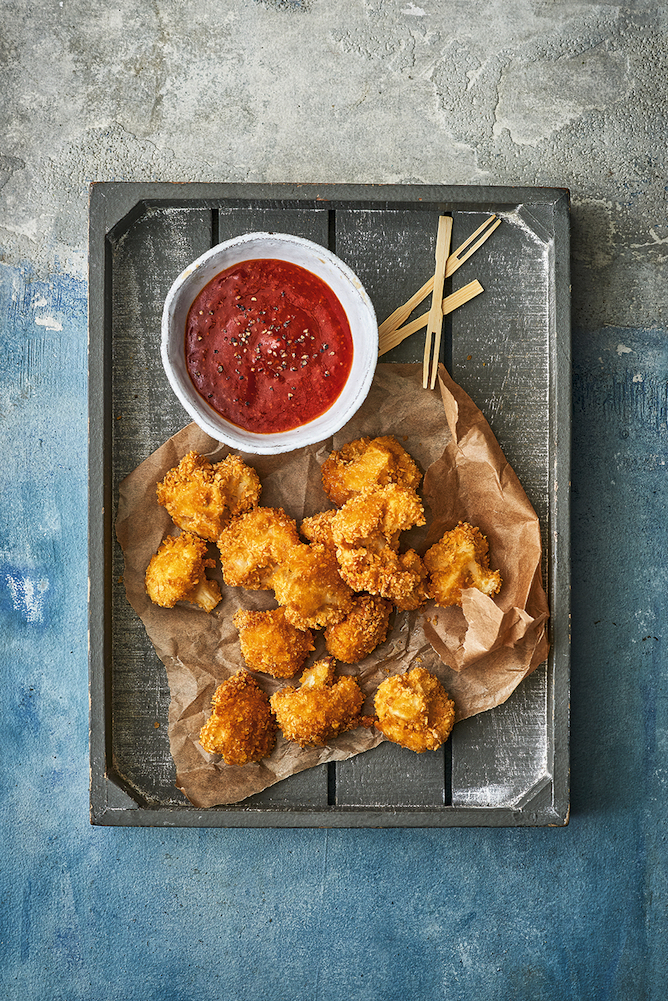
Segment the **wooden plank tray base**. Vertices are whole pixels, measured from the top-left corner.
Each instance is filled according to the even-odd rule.
[[[404,827],[562,825],[568,821],[570,350],[569,202],[566,190],[488,187],[99,183],[90,188],[90,659],[91,819],[94,824],[147,826]],[[552,612],[550,658],[500,707],[459,723],[442,751],[418,755],[387,742],[355,758],[301,772],[238,805],[196,810],[177,789],[167,735],[169,692],[165,672],[119,584],[124,567],[113,529],[118,482],[189,420],[169,389],[159,358],[160,319],[165,293],[184,266],[214,244],[246,231],[291,232],[330,247],[352,267],[369,291],[380,322],[411,295],[433,271],[438,216],[453,215],[452,247],[456,247],[494,211],[503,221],[491,239],[445,285],[446,296],[476,278],[486,291],[444,320],[441,355],[452,375],[482,409],[539,514],[543,530],[546,584]],[[414,334],[383,357],[383,361],[421,362],[424,335]]]

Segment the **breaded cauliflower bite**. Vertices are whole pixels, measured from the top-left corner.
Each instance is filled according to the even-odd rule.
[[[383,487],[374,486],[366,488],[344,504],[331,519],[331,532],[335,545],[356,548],[374,546],[380,538],[385,540],[395,547],[400,533],[418,525],[424,525],[426,520],[422,503],[415,491],[396,484],[390,484]]]
[[[403,553],[398,553],[387,544],[374,550],[368,547],[353,549],[337,548],[337,557],[342,577],[354,591],[364,591],[390,599],[399,610],[411,610],[416,609],[425,602],[430,595],[427,579],[427,571],[418,554],[413,549]]]
[[[145,576],[145,584],[147,593],[153,603],[170,609],[179,601],[187,601],[198,605],[208,613],[216,607],[221,599],[221,592],[217,582],[207,579],[205,570],[215,566],[215,560],[207,558],[207,542],[189,533],[183,533],[178,536],[167,536],[161,544],[157,552],[150,561]]]
[[[180,462],[177,466],[168,471],[162,482],[158,483],[156,491],[158,503],[165,507],[173,521],[183,530],[190,532],[210,541],[216,541],[230,518],[252,508],[257,504],[261,490],[260,480],[255,470],[245,464],[239,456],[230,454],[222,461],[212,465],[207,458],[192,450]]]
[[[269,701],[275,714],[280,728],[285,738],[304,747],[325,746],[331,739],[344,732],[359,726],[372,724],[370,719],[360,714],[365,697],[354,678],[345,676],[334,679],[335,665],[330,657],[317,662],[303,672],[300,688],[287,687],[274,694]]]
[[[444,534],[439,541],[428,550],[423,559],[430,575],[430,584],[432,596],[437,604],[443,607],[462,606],[462,589],[472,587],[490,596],[499,592],[502,582],[500,573],[489,569],[488,541],[478,528],[460,521],[456,528]]]
[[[300,542],[295,520],[289,517],[282,508],[258,507],[232,520],[221,533],[218,542],[223,578],[229,586],[240,586],[252,590],[271,589],[273,576],[276,569],[285,559],[290,550]]]
[[[390,602],[378,596],[369,594],[361,594],[355,597],[352,610],[341,622],[330,626],[325,631],[326,650],[329,654],[341,662],[349,664],[356,663],[368,656],[380,644],[386,639],[392,607]]]
[[[332,452],[322,466],[322,481],[325,492],[332,502],[339,506],[369,486],[396,483],[413,490],[419,486],[421,474],[415,462],[393,436],[382,436],[374,438],[364,437],[345,445],[338,451]]]
[[[285,678],[294,676],[303,665],[309,653],[315,649],[311,630],[300,630],[286,620],[284,608],[280,608],[263,611],[239,609],[234,616],[233,621],[238,630],[241,651],[248,669],[265,673],[277,678]]]
[[[332,521],[337,513],[337,509],[328,509],[311,516],[303,519],[300,526],[300,533],[310,542],[317,542],[327,546],[334,547],[335,545],[332,533]]]
[[[399,554],[399,575],[389,582],[387,589],[398,610],[414,610],[420,607],[432,595],[429,586],[427,569],[423,561],[415,550],[410,549],[403,553]]]
[[[200,745],[208,752],[222,755],[228,765],[242,765],[259,760],[271,753],[276,741],[276,722],[270,707],[268,698],[250,674],[240,669],[233,677],[219,684],[212,698],[213,713],[201,730],[199,737]]]
[[[398,553],[400,533],[412,527],[425,523],[423,504],[415,491],[396,484],[366,488],[346,502],[331,519],[331,532],[342,577],[356,591],[365,591],[391,600],[401,609],[415,609],[427,599],[429,593],[426,584],[427,573],[418,554],[414,550]]]
[[[300,543],[289,551],[280,566],[276,568],[272,580],[272,584],[277,602],[284,607],[286,619],[299,629],[315,629],[322,628],[342,620],[353,607],[353,591],[341,577],[335,552],[330,548],[318,543],[308,544]]]
[[[449,738],[455,719],[455,706],[436,676],[418,665],[406,674],[389,677],[379,685],[374,698],[374,706],[378,718],[375,724],[388,739],[402,746],[419,753],[437,749]]]

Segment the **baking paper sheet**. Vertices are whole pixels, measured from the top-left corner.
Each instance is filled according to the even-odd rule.
[[[471,588],[464,591],[462,608],[439,609],[431,602],[417,612],[394,612],[387,640],[359,665],[338,665],[341,673],[355,674],[367,698],[363,711],[373,715],[373,694],[384,677],[403,672],[419,663],[438,676],[456,703],[457,720],[479,713],[501,703],[548,656],[548,606],[541,578],[541,542],[539,520],[481,411],[440,366],[438,392],[422,390],[422,365],[379,364],[369,396],[356,416],[332,439],[280,456],[242,455],[257,471],[262,483],[261,505],[282,508],[297,521],[332,506],[321,488],[320,466],[330,452],[361,436],[394,435],[425,472],[423,487],[427,525],[402,535],[402,548],[414,547],[420,554],[461,519],[479,527],[489,540],[491,568],[500,570],[504,586],[493,599]],[[384,739],[376,729],[360,728],[337,737],[328,747],[305,750],[279,736],[273,753],[258,763],[232,767],[200,748],[197,737],[210,712],[211,697],[218,684],[244,666],[232,617],[237,608],[274,608],[273,592],[226,587],[218,569],[209,573],[220,582],[224,598],[211,615],[184,602],[169,610],[152,604],[143,589],[146,567],[165,535],[176,531],[167,512],[156,502],[155,485],[188,451],[195,450],[216,462],[230,452],[191,423],[145,460],[120,486],[116,532],[125,557],[124,583],[128,599],[141,619],[156,651],[165,666],[170,687],[169,736],[179,787],[197,808],[237,802],[301,770],[366,751]],[[269,695],[288,682],[253,671],[255,678]],[[319,634],[309,663],[325,651]]]

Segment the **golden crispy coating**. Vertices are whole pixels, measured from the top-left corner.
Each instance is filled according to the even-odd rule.
[[[284,608],[280,608],[263,611],[256,611],[240,609],[236,612],[233,621],[239,632],[241,652],[249,669],[263,672],[278,678],[292,677],[302,666],[309,653],[314,650],[313,637],[310,630],[299,630],[286,620]]]
[[[207,542],[187,532],[177,536],[167,536],[149,563],[145,577],[146,590],[152,602],[163,607],[172,608],[179,601],[186,601],[197,604],[207,612],[211,612],[221,600],[221,592],[217,583],[206,578],[205,569],[215,567],[215,561],[207,558]]]
[[[413,459],[392,435],[373,438],[364,437],[343,446],[339,451],[331,453],[322,466],[322,481],[325,494],[339,507],[352,497],[371,485],[386,485],[390,483],[397,483],[411,489],[417,489],[421,479],[421,474]]]
[[[222,461],[213,465],[204,457],[191,450],[177,466],[168,471],[163,481],[157,484],[157,501],[165,507],[175,523],[184,530],[211,541],[217,540],[230,517],[252,508],[257,504],[261,489],[259,478],[255,470],[245,464],[239,456],[230,454]]]
[[[252,590],[271,589],[274,570],[286,557],[289,551],[300,542],[296,522],[286,514],[282,508],[258,507],[234,519],[221,533],[218,544],[224,581],[230,586],[241,586]]]
[[[397,553],[400,532],[425,523],[423,505],[415,491],[394,483],[386,486],[366,488],[346,502],[331,520],[332,537],[337,547],[336,551],[342,577],[355,591],[364,591],[390,599],[401,609],[416,609],[427,597],[426,572],[418,555],[412,550],[402,554]]]
[[[335,545],[332,534],[332,520],[337,513],[337,509],[329,509],[318,513],[310,517],[304,518],[301,523],[300,530],[301,534],[310,542],[317,542],[327,546],[333,547]]]
[[[488,541],[478,528],[460,521],[456,528],[444,534],[440,540],[427,551],[423,560],[430,574],[430,585],[433,598],[438,605],[445,607],[462,604],[462,588],[474,587],[486,594],[493,595],[499,591],[502,583],[500,573],[489,569]]]
[[[289,551],[274,573],[272,582],[277,602],[285,608],[285,618],[299,629],[314,629],[321,628],[342,620],[352,608],[353,592],[342,579],[334,550],[319,543],[307,544],[300,543]]]
[[[379,685],[374,698],[374,705],[378,719],[375,725],[390,740],[419,753],[429,750],[436,750],[448,739],[454,723],[455,706],[437,678],[419,665],[406,674],[389,677]]]
[[[330,655],[347,664],[356,663],[370,654],[387,636],[392,603],[376,595],[361,594],[355,597],[352,610],[341,622],[328,627],[325,631],[326,648]]]
[[[427,569],[422,560],[415,550],[410,549],[398,555],[399,565],[399,574],[389,581],[386,586],[390,596],[399,610],[414,610],[421,606],[431,595],[428,582],[428,574]]]
[[[221,683],[216,690],[212,699],[213,713],[200,732],[199,742],[206,751],[222,755],[228,765],[241,765],[259,760],[271,752],[275,744],[276,734],[276,723],[270,707],[268,697],[260,688],[250,674],[240,669],[232,678]]]
[[[365,547],[354,549],[338,548],[337,554],[341,575],[354,591],[364,591],[390,599],[399,610],[410,610],[418,608],[430,595],[427,580],[427,570],[419,556],[413,549],[399,554],[389,544],[375,550]]]
[[[334,661],[326,657],[303,672],[300,689],[285,687],[271,697],[270,703],[284,736],[302,747],[323,746],[339,734],[361,725],[370,726],[370,718],[360,716],[364,696],[355,679],[347,676],[342,676],[334,680]]]
[[[375,545],[380,538],[387,540],[394,548],[397,544],[399,533],[415,526],[425,524],[425,517],[422,503],[415,491],[397,484],[390,484],[382,487],[374,486],[365,488],[345,503],[331,519],[332,536],[336,545],[356,548]]]

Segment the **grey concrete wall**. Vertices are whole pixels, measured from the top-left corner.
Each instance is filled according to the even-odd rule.
[[[659,277],[665,254],[666,12],[663,5],[526,2],[415,3],[398,1],[328,3],[315,0],[205,4],[123,4],[102,11],[75,0],[68,3],[4,5],[5,98],[0,114],[3,139],[0,180],[4,187],[0,216],[7,261],[29,260],[46,270],[57,260],[78,275],[85,275],[86,187],[93,180],[212,180],[502,184],[568,186],[573,198],[576,321],[644,326],[665,320],[665,283]]]

